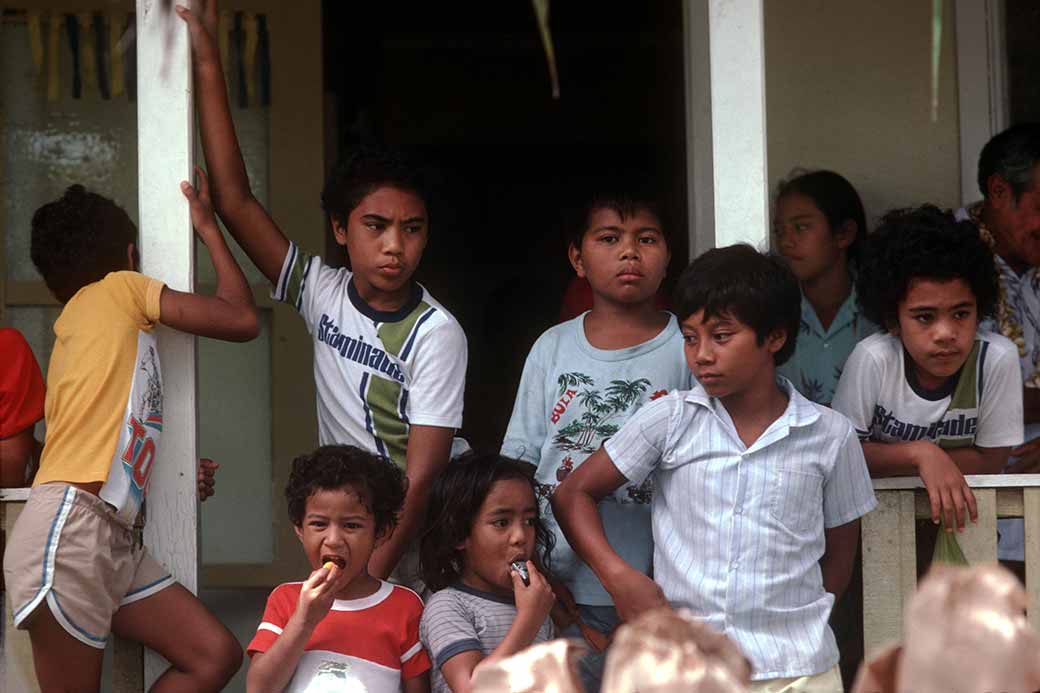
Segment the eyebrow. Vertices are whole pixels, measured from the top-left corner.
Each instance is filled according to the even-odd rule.
[[[386,224],[392,223],[392,219],[372,213],[362,215],[362,220],[377,221]],[[409,223],[423,223],[426,221],[424,216],[415,216],[403,220],[402,223],[408,224]]]
[[[908,308],[908,312],[915,313],[934,311],[940,310],[940,308],[935,306],[913,306]],[[970,301],[965,301],[950,307],[948,310],[954,310],[971,307],[974,304]]]
[[[624,229],[615,225],[607,225],[605,226],[597,227],[592,229],[591,232],[594,233],[605,231],[610,231],[619,233],[623,233]],[[662,233],[660,228],[656,226],[643,226],[635,229],[636,233],[640,233],[650,231],[660,233]]]

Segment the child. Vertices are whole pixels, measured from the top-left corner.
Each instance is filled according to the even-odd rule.
[[[802,293],[801,306],[801,325],[795,354],[777,370],[792,382],[802,395],[814,402],[830,406],[838,380],[848,357],[856,343],[878,330],[877,326],[863,316],[857,303],[853,280],[866,228],[865,214],[861,200],[852,185],[838,173],[823,170],[802,174],[780,184],[777,196],[774,230],[777,247],[798,279]]]
[[[548,566],[553,537],[540,519],[534,488],[533,467],[523,462],[491,454],[466,453],[452,462],[434,484],[420,550],[423,581],[435,592],[424,611],[419,635],[433,662],[432,693],[468,692],[474,669],[483,662],[492,662],[514,654],[532,644],[553,638],[549,613],[554,603],[554,594],[537,566]],[[527,569],[525,577],[512,566],[520,563]]]
[[[54,326],[56,343],[50,360],[45,408],[47,439],[31,494],[12,531],[4,558],[4,571],[16,625],[29,631],[38,681],[42,690],[92,690],[100,685],[103,650],[111,632],[142,643],[174,663],[156,682],[156,687],[219,691],[241,665],[241,650],[235,638],[140,545],[140,513],[162,426],[163,394],[154,327],[157,322],[197,335],[240,341],[256,337],[259,323],[249,286],[225,244],[212,212],[205,175],[198,169],[199,191],[182,182],[196,230],[209,250],[217,276],[216,295],[202,296],[175,291],[137,272],[136,230],[126,212],[110,200],[74,184],[60,199],[38,208],[32,219],[31,258],[50,289],[64,307]]]
[[[34,425],[44,417],[45,390],[42,373],[29,345],[19,331],[11,328],[0,328],[0,354],[4,355],[0,362],[0,488],[24,486],[33,475],[35,464],[39,456],[40,446],[34,435]]]
[[[204,153],[213,176],[215,207],[232,235],[275,288],[273,296],[298,310],[314,340],[314,364],[320,444],[352,444],[394,461],[405,469],[409,482],[404,508],[396,532],[378,548],[369,567],[375,577],[388,577],[417,534],[432,480],[449,459],[455,430],[461,425],[467,353],[465,334],[452,315],[412,278],[427,242],[428,218],[421,179],[407,161],[390,152],[362,150],[333,169],[321,198],[337,243],[345,248],[352,269],[334,269],[291,243],[252,195],[230,115],[216,40],[217,11],[215,0],[208,1],[203,17],[179,6],[178,12],[189,24],[192,41],[196,92]],[[399,578],[415,586],[414,566],[407,566]]]
[[[998,473],[1007,461],[1009,450],[1023,440],[1022,388],[1015,345],[1003,336],[977,331],[979,320],[992,314],[999,291],[992,253],[969,222],[958,222],[933,206],[915,209],[890,212],[867,243],[857,289],[864,315],[887,329],[861,342],[850,356],[836,392],[834,407],[850,419],[860,438],[872,476],[920,475],[930,498],[932,521],[943,521],[948,532],[963,528],[966,513],[976,520],[975,498],[963,474]]]
[[[405,496],[404,474],[398,466],[353,446],[329,445],[294,460],[286,491],[290,518],[313,570],[306,582],[281,584],[269,596],[263,618],[247,651],[251,658],[248,679],[249,690],[302,692],[312,690],[403,691],[411,693],[428,692],[429,659],[419,643],[419,621],[422,611],[422,600],[413,591],[372,577],[367,566],[375,548],[392,534]]]
[[[842,415],[808,401],[774,370],[793,353],[799,324],[799,292],[796,279],[779,259],[764,256],[746,245],[706,251],[679,278],[674,306],[680,320],[687,362],[699,383],[689,392],[675,392],[645,405],[557,488],[552,500],[554,513],[571,545],[601,579],[625,621],[664,602],[689,608],[709,625],[732,638],[752,663],[757,690],[804,690],[841,690],[837,649],[827,621],[832,604],[846,586],[858,540],[859,519],[876,504],[860,447],[851,426]],[[608,540],[596,511],[598,501],[626,483],[639,483],[653,478],[654,580],[626,562]]]
[[[676,389],[690,388],[692,379],[682,357],[682,337],[675,317],[657,308],[657,294],[671,256],[656,205],[649,197],[630,193],[598,194],[588,200],[579,223],[573,224],[568,253],[577,276],[588,280],[592,293],[592,309],[541,334],[528,355],[501,453],[536,464],[536,478],[546,524],[556,537],[553,574],[571,591],[583,623],[607,635],[620,623],[612,599],[590,568],[573,553],[553,516],[547,500],[557,486],[646,402]],[[598,505],[598,513],[609,541],[631,566],[649,574],[653,548],[650,521],[650,485],[646,483],[624,485]],[[583,684],[590,693],[598,691],[605,655],[594,651],[582,661]],[[567,635],[582,637],[575,626]]]

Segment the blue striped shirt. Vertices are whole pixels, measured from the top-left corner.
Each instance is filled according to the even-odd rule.
[[[655,579],[671,604],[691,608],[711,626],[733,638],[753,664],[755,680],[807,676],[827,671],[838,662],[838,649],[827,622],[834,599],[823,587],[819,561],[825,550],[824,529],[846,524],[869,512],[876,504],[862,449],[851,423],[841,414],[805,400],[785,378],[778,379],[789,395],[788,407],[749,448],[743,444],[725,407],[701,388],[671,394],[643,406],[604,447],[624,477],[637,484],[653,473],[655,489],[652,505]]]

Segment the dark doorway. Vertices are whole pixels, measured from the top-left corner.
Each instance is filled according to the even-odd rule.
[[[552,100],[547,67],[531,2],[522,0],[494,3],[345,3],[334,0],[324,2],[324,38],[328,160],[359,142],[374,141],[416,149],[438,172],[439,185],[431,205],[431,238],[416,277],[460,320],[470,342],[464,434],[475,447],[497,448],[503,436],[526,354],[539,334],[557,321],[563,290],[573,274],[565,257],[564,215],[598,179],[621,172],[643,171],[660,195],[673,240],[671,278],[687,261],[686,232],[682,10],[679,2],[625,3],[553,2],[551,24],[560,77],[561,99]]]

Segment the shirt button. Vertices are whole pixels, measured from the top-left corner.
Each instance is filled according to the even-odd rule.
[[[742,506],[737,506],[734,511],[736,515],[741,515],[742,513]]]
[[[830,343],[826,342],[823,344],[824,348],[829,348],[829,344]]]

